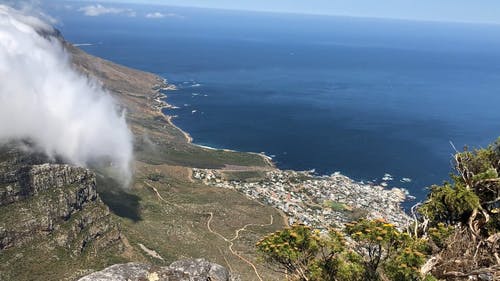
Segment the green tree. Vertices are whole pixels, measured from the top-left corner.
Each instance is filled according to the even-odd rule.
[[[344,236],[341,232],[332,229],[326,234],[322,234],[318,231],[303,225],[294,225],[280,231],[270,234],[257,243],[257,248],[263,255],[265,260],[271,264],[279,271],[289,276],[293,280],[338,280],[355,281],[362,280],[363,272],[360,256],[352,251],[347,251]]]
[[[266,261],[278,268],[280,272],[288,274],[291,280],[335,280],[350,281],[373,280],[422,280],[419,271],[420,266],[425,262],[426,256],[423,252],[422,242],[411,238],[408,234],[402,233],[391,224],[383,220],[370,220],[363,219],[347,225],[345,231],[356,244],[347,245],[345,235],[341,232],[332,228],[326,235],[303,225],[295,225],[267,236],[257,243],[258,250],[262,253]]]
[[[454,157],[455,165],[455,173],[451,175],[451,183],[446,182],[441,186],[436,185],[431,187],[427,200],[419,210],[422,215],[429,220],[432,225],[442,222],[449,225],[458,223],[469,226],[473,234],[477,236],[496,233],[499,228],[500,186],[500,139],[486,148],[478,149],[471,151],[465,148],[464,152],[457,152]]]
[[[357,242],[355,246],[357,252],[364,256],[365,274],[365,280],[380,280],[382,275],[384,279],[396,280],[421,280],[419,269],[426,259],[426,255],[423,253],[425,249],[424,242],[419,239],[412,238],[409,234],[400,232],[394,225],[382,219],[372,220],[362,219],[354,223],[350,223],[346,225],[346,231],[352,239]]]

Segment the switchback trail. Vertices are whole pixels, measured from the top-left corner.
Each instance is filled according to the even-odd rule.
[[[207,222],[207,227],[209,231],[210,232],[216,235],[228,243],[229,243],[229,247],[228,247],[231,253],[239,258],[248,264],[252,267],[257,277],[260,281],[263,281],[255,265],[250,261],[244,257],[242,256],[233,249],[234,243],[234,241],[238,239],[241,232],[246,230],[248,228],[246,227],[254,226],[263,227],[272,225],[274,221],[274,217],[270,214],[270,223],[266,224],[247,224],[244,226],[240,228],[235,231],[235,235],[232,239],[228,239],[219,233],[215,231],[211,228],[210,224],[213,219],[213,213],[209,212],[210,217]]]
[[[180,206],[172,202],[170,202],[164,199],[155,187],[151,184],[146,181],[143,182],[154,191],[159,199],[165,203],[180,208]]]

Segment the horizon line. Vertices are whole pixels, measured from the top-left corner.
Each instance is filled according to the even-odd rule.
[[[500,22],[484,21],[462,21],[458,20],[436,19],[413,18],[393,17],[369,16],[355,15],[337,14],[331,13],[309,12],[287,11],[264,10],[260,9],[240,9],[234,8],[212,7],[193,5],[181,5],[157,3],[147,3],[129,2],[121,0],[109,0],[101,1],[89,0],[61,0],[61,2],[87,3],[100,4],[119,4],[126,5],[149,6],[169,7],[180,8],[204,9],[209,10],[216,10],[240,12],[249,12],[258,13],[277,14],[312,16],[335,17],[340,17],[360,19],[387,20],[434,23],[466,24],[477,25],[489,25],[500,26]]]

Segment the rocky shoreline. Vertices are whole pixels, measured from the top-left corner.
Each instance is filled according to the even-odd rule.
[[[173,127],[179,130],[183,134],[185,138],[188,143],[192,143],[193,139],[189,134],[181,129],[173,123],[172,119],[178,116],[167,115],[163,113],[163,109],[173,109],[178,108],[170,104],[165,101],[166,97],[167,99],[166,91],[174,91],[178,88],[173,84],[168,83],[166,79],[158,77],[159,84],[153,88],[154,93],[152,97],[152,102],[150,106],[152,109],[165,116],[165,120]]]

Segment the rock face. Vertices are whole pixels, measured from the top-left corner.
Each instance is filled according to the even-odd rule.
[[[145,280],[152,281],[236,281],[235,277],[231,277],[227,269],[217,264],[211,263],[203,259],[197,259],[193,260],[185,260],[177,261],[166,267],[157,267],[149,265],[135,263],[117,264],[79,279],[79,281],[141,281]]]
[[[94,242],[96,249],[115,243],[120,239],[120,232],[117,224],[112,221],[108,209],[100,200],[96,190],[96,179],[94,174],[88,170],[63,164],[45,163],[48,159],[36,154],[23,152],[17,145],[9,145],[0,149],[0,251],[14,247],[21,246],[30,241],[46,236],[51,236],[58,246],[70,249],[73,255],[77,255],[88,245]]]

